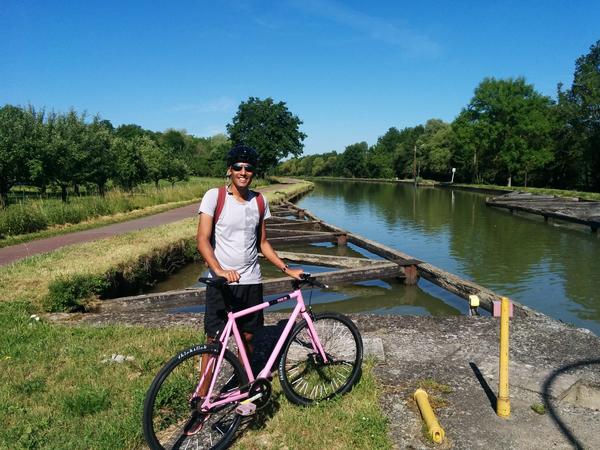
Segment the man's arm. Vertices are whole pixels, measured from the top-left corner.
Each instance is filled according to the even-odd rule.
[[[302,268],[296,269],[288,268],[284,261],[279,257],[268,241],[266,235],[266,229],[265,222],[266,221],[262,220],[260,238],[261,236],[260,245],[260,249],[262,254],[272,263],[290,277],[298,279],[303,272]]]
[[[197,238],[197,247],[202,257],[212,272],[218,276],[224,277],[231,283],[239,281],[240,275],[236,270],[224,270],[220,265],[214,254],[214,250],[210,242],[213,229],[213,218],[205,213],[201,213],[199,216],[198,226],[196,240]]]

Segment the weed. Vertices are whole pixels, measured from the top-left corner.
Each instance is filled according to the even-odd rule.
[[[451,386],[437,382],[437,381],[431,378],[426,378],[428,379],[423,379],[418,381],[418,387],[419,387],[427,391],[436,391],[442,394],[448,394],[454,392]]]
[[[96,388],[90,386],[78,387],[74,392],[65,395],[62,400],[63,410],[68,414],[83,417],[83,416],[96,413],[100,411],[108,409],[110,405],[109,393],[108,389],[104,387]]]
[[[543,415],[547,412],[543,403],[535,403],[530,406],[533,411],[540,415]]]

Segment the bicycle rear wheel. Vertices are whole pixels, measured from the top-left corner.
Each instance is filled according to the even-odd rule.
[[[146,441],[151,449],[174,449],[187,448],[216,450],[225,448],[233,438],[242,418],[234,411],[239,402],[234,402],[215,408],[205,415],[199,411],[202,400],[191,398],[200,380],[200,362],[204,354],[208,356],[208,364],[215,366],[219,353],[218,347],[209,345],[192,347],[181,352],[167,363],[156,376],[146,395],[143,413],[143,430]],[[226,350],[220,371],[216,376],[212,402],[219,399],[247,384],[247,377],[238,360],[230,351]],[[194,428],[201,428],[193,435]]]
[[[360,378],[363,353],[363,345],[361,336],[355,324],[346,316],[336,313],[325,313],[315,315],[313,319],[314,326],[328,361],[324,362],[320,355],[314,350],[306,320],[299,322],[292,331],[285,345],[279,364],[279,377],[282,388],[286,396],[291,402],[302,405],[307,405],[317,401],[326,400],[349,391]]]

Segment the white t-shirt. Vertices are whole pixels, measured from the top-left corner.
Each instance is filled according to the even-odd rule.
[[[227,193],[222,211],[215,226],[213,247],[216,259],[224,270],[237,270],[240,276],[239,284],[257,284],[262,282],[262,278],[258,258],[257,240],[258,236],[259,213],[256,195],[252,194],[250,199],[242,203],[238,202],[231,194]],[[210,217],[214,217],[218,195],[218,188],[213,188],[206,192],[199,207],[199,214],[206,214]],[[271,217],[267,199],[263,196],[265,203],[264,219]],[[216,275],[209,271],[211,277]]]

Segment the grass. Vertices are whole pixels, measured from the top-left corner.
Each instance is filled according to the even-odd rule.
[[[201,333],[191,328],[151,328],[109,325],[105,326],[70,326],[54,324],[32,318],[30,306],[22,302],[0,303],[0,326],[3,331],[0,341],[0,419],[0,448],[21,449],[106,449],[139,448],[144,445],[141,430],[141,411],[146,390],[161,366],[176,352],[202,340]],[[300,407],[289,403],[275,385],[274,400],[240,437],[233,447],[240,449],[268,449],[333,448],[386,449],[392,447],[388,437],[387,423],[378,405],[379,388],[373,376],[372,364],[368,362],[363,369],[363,378],[352,392],[340,398],[309,407]],[[105,362],[114,353],[134,358],[122,363]]]
[[[139,327],[109,326],[98,327],[84,326],[61,326],[30,318],[30,307],[23,302],[0,304],[0,325],[3,331],[1,339],[0,362],[0,421],[3,425],[0,430],[0,448],[21,449],[117,449],[138,447],[141,442],[141,406],[146,390],[159,367],[178,350],[200,340],[199,330],[177,328],[158,330]],[[101,362],[113,353],[133,356],[134,360],[120,364]]]
[[[44,230],[21,235],[9,236],[0,240],[0,248],[15,245],[34,240],[52,237],[78,231],[82,231],[116,223],[122,222],[160,213],[165,211],[198,202],[198,199],[193,199],[151,206],[123,213],[118,213],[106,216],[95,217],[76,224],[67,224],[57,225]]]
[[[123,265],[133,268],[140,257],[193,235],[197,221],[193,218],[164,226],[68,247],[48,254],[35,256],[0,268],[0,402],[0,448],[23,449],[107,449],[138,448],[143,446],[141,431],[141,409],[146,390],[157,371],[174,353],[201,340],[200,330],[185,328],[162,329],[113,325],[99,326],[76,325],[72,326],[50,323],[36,315],[52,281],[66,275],[103,274]],[[387,422],[379,408],[378,397],[380,390],[372,374],[372,363],[367,363],[363,371],[363,378],[351,393],[339,399],[307,408],[290,405],[277,387],[274,404],[269,413],[244,433],[234,446],[241,449],[260,448],[357,448],[382,449],[391,447],[387,431]],[[287,186],[266,194],[269,200],[308,188],[307,184]],[[120,364],[105,362],[114,353],[134,358]]]
[[[190,218],[170,224],[115,236],[91,242],[64,247],[49,253],[36,255],[0,268],[0,301],[25,300],[34,305],[38,310],[42,310],[42,304],[50,285],[53,281],[78,275],[93,276],[99,277],[115,271],[128,272],[134,271],[140,258],[158,249],[166,248],[173,243],[194,237],[197,218]]]
[[[53,281],[78,275],[101,277],[116,272],[124,273],[126,277],[139,270],[139,265],[144,263],[143,257],[158,251],[162,251],[179,242],[193,239],[198,220],[194,217],[162,226],[136,231],[99,240],[65,247],[49,253],[36,255],[5,266],[0,266],[0,302],[15,300],[25,300],[35,306],[38,311],[43,309],[42,304],[50,286]],[[300,183],[277,188],[279,192],[265,192],[270,203],[312,187],[311,183]]]
[[[544,415],[546,413],[546,409],[543,403],[535,403],[530,406],[530,407],[534,412],[540,415]]]
[[[299,407],[288,402],[277,385],[274,390],[272,403],[266,406],[254,424],[249,427],[235,443],[234,448],[241,449],[302,449],[306,448],[317,449],[384,449],[393,448],[388,433],[388,424],[381,411],[378,401],[381,390],[373,375],[373,362],[364,363],[362,379],[350,393],[336,399],[307,407]]]
[[[213,178],[199,178],[195,177],[185,182],[179,182],[174,185],[163,184],[157,189],[152,185],[142,185],[131,193],[115,189],[108,192],[105,197],[93,195],[80,197],[70,197],[68,204],[56,199],[30,199],[18,202],[0,211],[0,242],[0,246],[12,245],[36,238],[46,237],[76,230],[88,229],[98,225],[116,222],[159,212],[196,201],[210,188],[223,183],[223,179]],[[259,179],[255,186],[267,185],[268,180]],[[139,213],[134,215],[128,215],[132,210]]]

